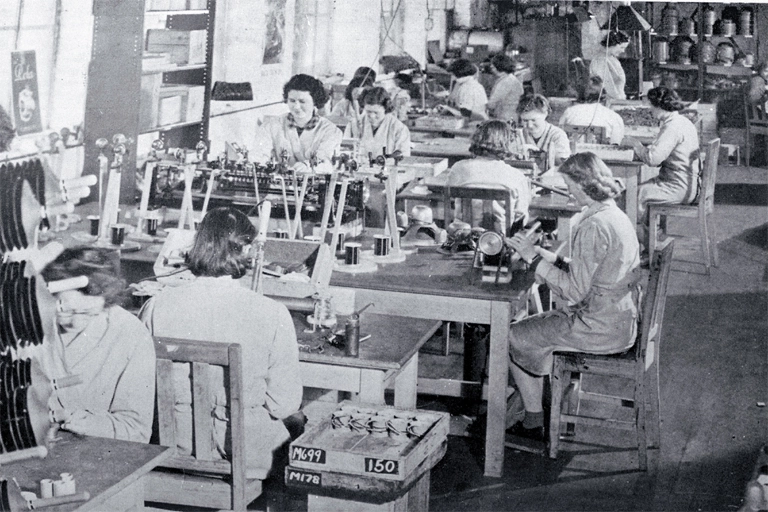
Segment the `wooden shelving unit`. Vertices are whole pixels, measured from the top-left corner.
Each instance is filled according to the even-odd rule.
[[[149,137],[154,133],[169,147],[194,148],[198,141],[208,142],[208,120],[210,113],[211,75],[213,51],[213,34],[216,0],[207,0],[207,9],[167,10],[146,11],[147,0],[93,0],[94,28],[92,59],[90,63],[85,122],[85,157],[84,174],[98,174],[97,159],[99,152],[95,145],[97,138],[110,138],[117,133],[122,133],[133,141],[124,160],[124,171],[132,171],[136,166],[136,144],[140,136]],[[157,82],[165,86],[198,86],[203,88],[202,101],[202,114],[197,114],[194,119],[181,118],[176,122],[156,126],[142,118],[148,102],[156,102],[160,99],[142,92],[142,82],[154,75],[159,75]],[[205,30],[205,57],[202,63],[164,63],[143,69],[147,44],[147,28],[180,31]],[[134,200],[135,172],[122,172],[121,203],[130,203]]]

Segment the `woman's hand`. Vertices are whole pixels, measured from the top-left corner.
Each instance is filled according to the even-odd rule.
[[[630,136],[625,136],[621,143],[622,146],[631,146],[634,150],[637,155],[644,149],[644,145],[640,141],[634,137]]]
[[[530,240],[522,233],[518,233],[508,240],[509,246],[518,253],[524,261],[529,262],[535,258],[537,254],[536,248]]]

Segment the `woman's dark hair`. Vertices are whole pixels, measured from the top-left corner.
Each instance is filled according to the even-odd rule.
[[[601,77],[597,76],[591,76],[579,86],[578,93],[578,101],[582,103],[595,103],[600,100],[603,87],[603,81]]]
[[[79,290],[86,295],[103,297],[106,307],[122,303],[126,290],[126,282],[121,277],[119,255],[114,250],[89,247],[75,247],[66,249],[51,263],[43,270],[42,275],[47,282],[82,276],[88,277],[88,286]]]
[[[679,111],[684,109],[686,105],[674,90],[664,86],[659,86],[648,91],[648,99],[653,106],[669,112]]]
[[[392,112],[393,108],[393,104],[389,94],[383,87],[372,87],[374,88],[367,89],[361,94],[359,101],[361,108],[367,105],[378,105],[384,107],[385,112],[388,113]]]
[[[518,104],[517,111],[518,115],[532,111],[537,111],[545,113],[548,115],[551,113],[551,107],[547,98],[539,94],[526,93],[520,100]]]
[[[607,47],[611,47],[626,43],[630,41],[629,35],[622,31],[610,31],[606,36],[601,43],[601,45]]]
[[[344,96],[348,101],[352,102],[353,99],[352,96],[354,89],[361,87],[365,88],[372,87],[374,83],[374,79],[370,77],[360,76],[354,76],[350,81],[348,85],[345,90]]]
[[[469,150],[473,155],[478,156],[503,160],[509,153],[509,144],[511,136],[510,128],[508,124],[502,121],[496,120],[489,120],[481,124],[473,134],[471,138],[471,144]]]
[[[591,152],[582,152],[571,156],[559,167],[559,172],[569,176],[591,198],[597,201],[601,201],[618,196],[622,192],[622,188],[613,176],[611,171],[601,159]]]
[[[257,233],[256,229],[245,214],[240,211],[230,207],[221,207],[209,211],[200,224],[192,248],[187,256],[187,263],[190,270],[194,275],[215,277],[229,275],[236,279],[244,276],[248,267],[249,256],[243,253],[244,247],[252,243]]]
[[[506,73],[512,73],[515,71],[516,61],[504,54],[498,53],[491,59],[491,63],[498,71]]]
[[[473,63],[466,59],[458,59],[449,66],[448,71],[452,74],[458,78],[475,75],[477,72],[477,68]]]
[[[303,74],[298,74],[291,77],[287,83],[283,86],[283,94],[284,100],[287,100],[288,94],[291,90],[304,91],[308,92],[311,96],[315,107],[322,108],[328,100],[328,96],[322,82],[309,75]]]
[[[377,74],[371,67],[361,66],[356,69],[354,73],[353,78],[362,77],[366,78],[370,78],[371,82],[375,82]]]
[[[8,151],[11,142],[15,136],[15,130],[13,126],[11,118],[7,112],[0,105],[0,152],[4,152]]]

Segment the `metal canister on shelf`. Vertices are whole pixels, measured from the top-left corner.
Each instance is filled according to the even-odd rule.
[[[720,32],[723,37],[732,37],[735,32],[735,24],[729,19],[722,19],[720,25]]]
[[[724,66],[730,66],[734,63],[735,57],[735,49],[732,44],[727,42],[723,42],[717,45],[717,63]]]
[[[653,42],[653,58],[655,63],[661,64],[665,64],[669,57],[669,45],[667,39],[658,39]]]
[[[662,29],[665,34],[672,35],[677,35],[679,15],[679,12],[673,3],[669,3],[662,11]]]
[[[674,44],[674,49],[675,61],[680,64],[690,64],[691,61],[690,56],[690,51],[693,45],[693,42],[691,38],[687,36],[680,36],[675,39]]]
[[[738,35],[745,36],[752,36],[752,16],[753,14],[751,9],[747,7],[743,7],[740,13],[738,31]]]
[[[704,8],[704,21],[703,32],[704,36],[712,36],[714,32],[714,26],[716,19],[716,15],[714,9],[710,4],[706,4]]]
[[[704,40],[700,47],[698,44],[693,47],[690,52],[693,59],[697,62],[702,62],[705,64],[711,64],[715,62],[717,51],[715,46],[709,41]]]
[[[684,18],[679,21],[678,27],[678,31],[680,35],[684,35],[689,36],[694,35],[695,31],[695,22],[690,18]]]

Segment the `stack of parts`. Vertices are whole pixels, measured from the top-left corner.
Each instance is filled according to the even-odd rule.
[[[36,282],[35,276],[24,277],[26,261],[3,263],[0,268],[0,353],[7,354],[9,348],[16,350],[23,347],[42,343],[44,334],[37,301]]]
[[[5,253],[15,249],[25,249],[28,245],[27,234],[24,229],[22,213],[22,191],[24,181],[28,182],[33,193],[40,205],[45,205],[45,191],[44,172],[42,163],[39,159],[13,164],[3,164],[0,168],[0,252]]]

